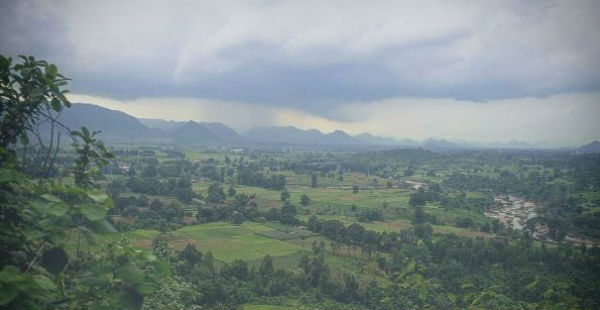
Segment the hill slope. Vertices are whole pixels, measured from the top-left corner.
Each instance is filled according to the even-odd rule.
[[[214,135],[224,141],[239,142],[245,140],[245,138],[229,127],[222,123],[218,122],[200,122],[200,124],[210,131]]]
[[[99,137],[104,140],[115,142],[125,142],[133,140],[146,139],[151,139],[164,137],[162,131],[151,129],[143,124],[136,118],[123,112],[106,108],[91,104],[75,103],[69,109],[65,109],[58,118],[59,121],[66,125],[72,130],[77,130],[84,126],[91,130],[95,131],[100,130]],[[43,126],[41,130],[48,130],[48,128]]]
[[[576,151],[579,153],[600,153],[600,141],[594,141],[581,147]]]
[[[198,143],[217,142],[221,140],[209,130],[204,126],[199,123],[192,121],[188,121],[171,133],[170,135],[175,142],[180,143],[186,144],[191,143]]]

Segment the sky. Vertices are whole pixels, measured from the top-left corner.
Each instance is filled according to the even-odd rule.
[[[220,121],[241,132],[255,126],[293,125],[304,129],[315,128],[325,132],[341,129],[353,134],[365,132],[402,139],[444,138],[485,142],[523,141],[556,145],[577,145],[600,139],[600,10],[600,1],[378,1],[331,0],[175,1],[81,1],[0,0],[2,4],[0,23],[0,53],[9,56],[27,54],[56,63],[63,74],[73,79],[69,85],[71,101],[93,103],[141,117],[177,120]]]

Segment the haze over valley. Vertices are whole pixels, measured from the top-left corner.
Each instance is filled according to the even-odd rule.
[[[551,310],[600,310],[600,0],[460,1],[256,0],[105,0],[2,0],[0,9],[0,310]]]

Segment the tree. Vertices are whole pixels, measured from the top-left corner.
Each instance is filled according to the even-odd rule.
[[[235,187],[231,186],[230,186],[228,190],[228,193],[229,197],[234,197],[236,195],[236,191]]]
[[[424,206],[426,203],[426,198],[423,192],[417,192],[412,194],[411,193],[409,200],[409,205],[414,207],[419,206]]]
[[[432,233],[433,233],[433,229],[432,226],[426,223],[422,222],[415,225],[413,228],[415,235],[421,239],[425,240],[429,239]]]
[[[107,187],[107,192],[110,197],[115,201],[123,191],[125,188],[123,184],[120,182],[114,181],[110,183],[109,183]]]
[[[234,211],[233,215],[232,216],[232,223],[238,225],[242,224],[245,220],[243,213],[238,211]]]
[[[194,265],[200,262],[202,258],[202,253],[199,252],[196,248],[194,244],[188,243],[184,249],[179,255],[179,259],[181,260],[185,260],[186,261],[193,266]]]
[[[280,200],[283,201],[288,201],[290,199],[290,195],[289,191],[285,190],[281,192],[280,196]]]
[[[166,259],[169,257],[169,253],[168,242],[166,238],[165,239],[164,234],[161,234],[161,235],[153,239],[152,246],[153,253],[158,257],[162,259]]]
[[[300,203],[304,206],[308,206],[310,203],[310,199],[308,195],[304,194],[301,195]]]
[[[314,172],[311,176],[311,187],[313,188],[317,188],[318,186],[318,175],[315,173]]]
[[[285,201],[282,206],[281,209],[281,213],[285,215],[295,215],[297,212],[296,207],[289,202],[290,201]]]
[[[2,214],[0,244],[2,254],[0,258],[0,309],[87,309],[100,305],[108,309],[139,308],[143,302],[144,296],[140,291],[150,294],[164,273],[156,269],[151,275],[144,274],[141,265],[150,266],[159,262],[152,254],[136,253],[125,241],[118,241],[92,255],[81,251],[81,243],[93,244],[96,233],[116,232],[106,218],[108,209],[112,207],[112,201],[106,194],[92,190],[94,170],[100,170],[112,155],[94,135],[84,128],[76,133],[56,120],[58,113],[70,106],[64,95],[67,91],[61,88],[67,84],[67,79],[58,73],[56,66],[22,55],[23,63],[12,66],[12,60],[0,55],[0,189],[0,210]],[[75,184],[55,184],[43,181],[49,177],[47,173],[40,174],[37,183],[17,169],[24,158],[18,157],[15,149],[16,143],[28,147],[28,133],[37,137],[43,156],[42,171],[47,171],[52,166],[60,145],[60,132],[66,132],[73,140],[77,155],[74,172]],[[50,122],[50,144],[46,147],[39,134],[38,126]],[[74,251],[65,251],[64,245],[71,241],[69,236],[74,236]],[[99,286],[87,279],[112,279]],[[55,126],[61,128],[55,142]],[[101,271],[93,267],[104,266],[111,267]]]
[[[416,207],[415,208],[413,221],[413,224],[421,224],[427,222],[428,216],[429,215],[425,212],[423,207],[422,206],[418,206]]]
[[[195,197],[195,193],[193,191],[190,185],[190,188],[184,188],[186,189],[180,188],[176,189],[174,194],[176,198],[180,201],[184,203],[188,203]]]
[[[243,207],[249,204],[250,198],[247,194],[243,193],[242,193],[235,195],[234,206],[237,207]]]
[[[52,132],[56,126],[69,130],[56,120],[57,114],[71,105],[65,96],[69,91],[61,88],[67,85],[69,79],[60,74],[56,66],[43,60],[37,60],[31,56],[19,56],[23,62],[12,66],[12,59],[0,55],[0,148],[4,149],[19,142],[25,145],[29,142],[28,133],[38,133],[38,125],[49,121]]]
[[[456,220],[456,226],[458,227],[465,228],[469,228],[473,226],[474,224],[474,223],[472,219],[468,217],[458,217]]]
[[[157,172],[156,167],[154,164],[149,164],[145,166],[141,173],[141,176],[148,178],[156,177],[157,176]]]
[[[225,193],[222,187],[219,183],[213,183],[207,188],[208,195],[206,199],[207,202],[218,203],[222,203],[225,199]]]
[[[353,193],[353,194],[357,194],[359,191],[359,187],[356,185],[354,185],[352,189]]]
[[[343,300],[346,301],[359,301],[360,297],[359,288],[359,284],[355,277],[353,275],[346,273],[344,273],[344,289],[343,293],[344,297]]]
[[[95,181],[99,178],[101,174],[99,168],[105,166],[109,163],[109,159],[114,158],[114,154],[105,147],[103,142],[95,137],[100,132],[98,131],[91,132],[85,127],[81,127],[81,131],[73,131],[71,132],[73,139],[73,146],[79,156],[76,161],[73,169],[75,181],[75,184],[83,187],[87,187],[95,185]]]
[[[163,202],[159,199],[156,198],[151,201],[149,206],[151,210],[156,211],[158,211],[165,207],[164,206]]]
[[[273,262],[273,258],[269,255],[267,254],[260,263],[258,273],[259,278],[263,285],[266,285],[272,279],[274,271]]]

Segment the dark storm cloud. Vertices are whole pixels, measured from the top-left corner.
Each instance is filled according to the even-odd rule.
[[[71,87],[74,92],[120,99],[144,97],[193,97],[298,108],[316,114],[343,119],[334,112],[337,106],[350,102],[370,102],[392,97],[455,98],[477,101],[600,90],[600,45],[595,33],[599,27],[600,5],[596,2],[545,1],[517,2],[424,2],[419,5],[398,2],[376,1],[367,5],[359,1],[321,2],[292,1],[251,3],[234,1],[212,2],[183,1],[174,6],[171,2],[153,1],[132,2],[126,1],[91,2],[79,1],[10,1],[5,3],[0,28],[0,52],[10,55],[32,54],[56,63],[74,80]]]

